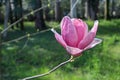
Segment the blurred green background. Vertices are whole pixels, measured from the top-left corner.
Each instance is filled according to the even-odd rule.
[[[1,9],[0,14],[0,32],[1,32],[6,28],[6,24],[8,26],[13,23],[21,17],[27,13],[36,9],[43,6],[47,5],[49,6],[47,8],[43,8],[43,12],[32,14],[26,17],[24,17],[23,21],[18,23],[17,25],[14,25],[14,28],[9,28],[6,32],[6,36],[5,33],[0,35],[0,80],[16,80],[35,75],[47,72],[48,71],[60,63],[68,59],[69,59],[70,56],[66,51],[56,40],[53,33],[48,29],[55,28],[59,33],[60,31],[60,21],[63,16],[67,15],[70,11],[71,0],[69,2],[66,0],[38,0],[38,1],[42,1],[41,6],[36,7],[35,5],[37,1],[37,0],[18,0],[18,1],[10,0],[4,1],[6,0],[0,0],[1,3],[0,8]],[[98,19],[99,21],[99,28],[96,37],[102,39],[103,41],[102,43],[91,49],[83,52],[83,55],[78,58],[73,62],[67,64],[63,66],[54,72],[49,75],[31,80],[120,80],[120,49],[120,21],[119,16],[120,18],[119,11],[120,1],[118,0],[98,0],[99,4],[98,6],[99,12],[95,12],[97,13],[97,19],[95,16],[91,17],[89,14],[87,18],[85,15],[85,5],[82,5],[82,3],[86,4],[86,0],[78,0],[77,6],[76,7],[77,11],[77,15],[71,14],[74,17],[81,18],[88,24],[89,30],[90,30],[93,25],[94,20]],[[11,1],[11,6],[14,4],[14,5],[19,4],[17,7],[18,11],[12,9],[11,8],[13,21],[11,21],[10,15],[11,17],[10,12],[8,12],[9,16],[10,17],[8,17],[6,9],[8,8],[5,2],[7,3],[7,1]],[[60,8],[58,5],[58,10],[61,9],[61,17],[55,17],[55,16],[59,15],[55,12],[56,8],[54,11],[55,5],[51,5],[53,4],[57,4],[56,1],[58,1],[61,6]],[[20,15],[21,11],[19,13],[20,4],[22,1],[22,15]],[[45,9],[47,9],[48,8],[48,15],[46,19],[45,14]],[[93,5],[93,3],[90,2],[92,6],[96,6],[95,4],[98,4],[95,0],[90,0],[95,2]],[[14,17],[16,17],[15,13],[19,14],[17,19]],[[36,19],[36,14],[40,14],[40,15],[43,14],[42,17],[38,15]],[[103,6],[108,5],[109,9]],[[109,1],[109,5],[105,2]],[[110,12],[108,12],[104,11],[104,9],[108,11]],[[45,25],[44,27],[44,23],[40,21],[44,21]],[[87,3],[89,3],[89,0],[88,1]],[[37,18],[39,17],[40,17],[40,19]],[[13,4],[12,1],[14,2]],[[24,39],[19,39],[22,38]]]
[[[45,77],[42,77],[34,80],[82,80],[119,80],[120,78],[120,55],[119,57],[120,51],[120,36],[119,38],[120,32],[120,20],[117,19],[115,20],[108,21],[100,20],[99,28],[97,33],[97,37],[102,39],[104,41],[103,42],[92,49],[83,52],[83,55],[78,58],[73,62],[67,64],[56,71]],[[23,78],[29,76],[31,76],[49,71],[51,69],[55,66],[64,61],[68,59],[70,56],[63,47],[59,44],[57,42],[54,37],[53,33],[50,31],[45,31],[47,32],[40,33],[34,36],[30,36],[29,38],[22,39],[22,40],[2,45],[2,60],[1,65],[3,80],[15,80]],[[23,35],[27,33],[19,31],[15,30],[17,31],[11,31],[9,32],[9,36],[10,37],[6,38],[11,40],[13,37],[15,38]],[[25,22],[27,32],[29,33],[36,32],[36,30],[32,27],[33,23],[31,22]],[[53,27],[58,25],[60,23],[56,22],[47,22],[46,24]],[[88,21],[87,22],[92,28],[93,22],[89,21]],[[56,30],[60,31],[59,27],[57,27]]]

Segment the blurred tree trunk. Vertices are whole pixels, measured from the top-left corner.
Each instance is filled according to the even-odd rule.
[[[75,2],[78,0],[70,0],[70,10],[71,8],[70,12],[70,16],[73,18],[77,17],[76,8]]]
[[[84,15],[86,19],[89,19],[88,8],[88,2],[89,1],[85,0],[85,14]],[[82,1],[83,1],[84,0],[82,0]]]
[[[1,9],[0,12],[0,24],[4,22],[3,19],[3,14],[1,13]]]
[[[78,0],[81,2],[79,2],[81,6],[80,5],[81,9],[80,7],[81,12],[80,10],[79,13],[78,13],[80,17],[81,18],[85,18],[84,14],[85,16],[85,5],[84,7],[85,3],[84,5],[85,1],[81,0]],[[78,11],[78,10],[77,9],[77,11]],[[78,17],[78,16],[77,15],[77,17]]]
[[[45,20],[51,21],[49,20],[51,20],[51,16],[49,14],[50,10],[51,9],[47,7],[46,9],[45,7]]]
[[[12,24],[14,22],[13,17],[13,12],[11,6],[12,8],[12,3],[11,5],[12,1],[10,0],[10,5],[9,6],[10,10],[9,17],[10,24]],[[14,26],[11,28],[14,29]]]
[[[22,0],[14,0],[14,11],[15,21],[16,21],[22,17],[23,17],[23,13]],[[21,30],[24,30],[24,26],[23,21],[22,19],[20,22],[16,24],[16,27],[20,27]]]
[[[23,9],[22,4],[22,0],[19,0],[20,9],[19,13],[20,11],[20,18],[24,17],[23,16]],[[21,30],[24,30],[23,18],[20,22],[20,26]]]
[[[2,53],[1,49],[2,45],[1,47],[2,41],[2,37],[0,33],[0,79],[2,79],[2,71],[3,73],[1,65],[2,59]]]
[[[1,11],[2,11],[2,2],[0,2],[0,23],[3,23],[5,21],[3,19],[4,17]]]
[[[89,7],[86,9],[88,9],[87,13],[88,11],[88,16],[91,20],[95,20],[98,19],[97,14],[98,12],[99,0],[87,0],[86,7]]]
[[[35,25],[37,29],[41,30],[46,29],[45,23],[43,17],[43,10],[41,10],[35,13]],[[36,0],[35,4],[36,8],[37,9],[41,7],[42,7],[42,2],[41,1],[43,0]]]
[[[115,15],[115,0],[112,0],[112,9],[111,14],[113,18]]]
[[[55,7],[55,19],[56,21],[60,21],[61,19],[61,8],[60,4],[61,4],[60,0],[56,0]]]
[[[9,15],[9,11],[10,7],[9,9],[10,4],[9,0],[6,0],[5,7],[5,11],[4,24],[4,28],[5,30],[8,26],[8,21]],[[7,32],[6,30],[3,34],[4,39],[6,36],[7,38]]]
[[[3,73],[1,64],[2,62],[2,53],[1,49],[2,45],[1,47],[2,41],[2,34],[0,32],[0,79],[2,79],[2,71]],[[1,12],[2,2],[0,2],[0,23],[2,23],[2,13]]]
[[[104,13],[104,19],[109,20],[110,18],[109,10],[109,6],[110,0],[105,0],[105,6],[104,10],[105,8]]]
[[[18,14],[17,16],[18,12],[17,14],[18,10],[18,0],[14,0],[14,15],[15,19],[13,20],[17,21],[18,19]],[[19,27],[18,23],[17,22],[16,27]]]

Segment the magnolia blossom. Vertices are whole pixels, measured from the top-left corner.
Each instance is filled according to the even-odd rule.
[[[67,51],[67,52],[73,56],[79,56],[82,52],[95,46],[100,43],[101,43],[102,40],[97,38],[95,38],[98,27],[98,22],[97,20],[95,21],[92,29],[88,32],[88,28],[87,24],[80,19],[74,18],[71,19],[67,16],[66,16],[62,19],[61,23],[60,28],[61,26],[61,35],[58,33],[53,29],[50,30],[55,34],[56,41],[57,40]]]

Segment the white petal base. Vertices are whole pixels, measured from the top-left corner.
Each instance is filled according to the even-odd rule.
[[[68,52],[69,53],[74,56],[79,56],[82,52],[84,50],[81,50],[78,48],[67,46],[66,49]]]

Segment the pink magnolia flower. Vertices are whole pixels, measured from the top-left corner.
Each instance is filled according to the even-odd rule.
[[[50,30],[55,34],[56,41],[57,40],[67,51],[67,52],[73,56],[79,56],[82,52],[95,46],[100,43],[101,43],[102,40],[97,38],[95,38],[98,26],[98,21],[95,21],[94,24],[93,28],[88,32],[88,28],[87,24],[80,19],[76,19],[76,18],[71,19],[67,16],[66,16],[62,19],[61,24],[61,35],[58,33],[53,29]]]

